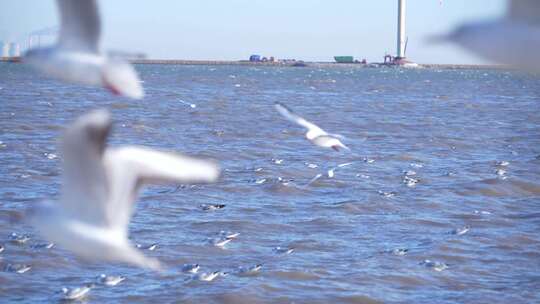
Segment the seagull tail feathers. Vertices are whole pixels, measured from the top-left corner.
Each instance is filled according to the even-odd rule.
[[[157,272],[163,272],[163,268],[160,262],[156,258],[152,258],[145,256],[142,252],[134,248],[130,248],[126,250],[124,257],[127,258],[128,262],[131,264],[147,269]]]

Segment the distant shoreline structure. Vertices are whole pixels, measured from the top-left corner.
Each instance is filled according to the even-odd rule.
[[[245,60],[240,60],[236,61],[232,60],[189,60],[167,59],[139,59],[135,60],[130,60],[131,63],[136,64],[153,64],[176,65],[234,65],[257,66],[286,66],[295,67],[293,63],[275,61],[277,62],[252,62]],[[509,66],[497,64],[419,64],[420,68],[458,69],[512,69]],[[369,68],[373,68],[373,65],[379,65],[376,67],[384,67],[384,63],[372,63],[368,64],[356,63],[347,63],[308,61],[302,61],[309,67],[346,67]]]
[[[193,60],[171,59],[136,59],[128,61],[134,64],[149,65],[216,65],[227,65],[250,66],[270,66],[295,67],[294,63],[276,61],[278,62],[252,62],[245,60],[240,60],[236,61],[232,60]],[[473,64],[419,64],[419,68],[446,69],[511,69],[513,68],[505,65]],[[344,67],[367,68],[385,67],[383,63],[372,63],[368,64],[356,63],[317,62],[303,61],[308,67]],[[8,62],[17,63],[21,62],[21,57],[0,57],[0,62]]]

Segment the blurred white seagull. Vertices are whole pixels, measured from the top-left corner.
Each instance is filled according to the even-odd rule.
[[[25,55],[23,59],[45,74],[65,81],[85,85],[100,86],[109,89],[112,93],[138,99],[142,98],[144,94],[142,87],[136,72],[130,64],[122,60],[109,58],[101,52],[99,43],[101,30],[100,19],[96,0],[57,0],[57,4],[61,18],[60,34],[57,44],[51,47],[31,49]]]
[[[30,219],[39,232],[48,239],[86,259],[128,263],[134,265],[155,270],[160,270],[160,263],[155,259],[146,257],[128,241],[128,227],[137,193],[142,185],[152,183],[195,183],[216,181],[219,175],[219,169],[213,162],[132,146],[113,148],[106,148],[106,140],[112,125],[109,113],[104,110],[96,110],[79,118],[66,130],[61,144],[63,152],[63,186],[59,203],[47,202],[40,203],[30,211]]]
[[[331,148],[337,151],[341,148],[351,150],[343,144],[340,140],[343,136],[336,134],[332,134],[328,133],[316,125],[308,121],[294,113],[294,112],[285,105],[281,103],[276,103],[275,106],[278,112],[283,115],[287,119],[301,126],[305,127],[308,131],[305,135],[307,139],[317,146],[325,148]]]
[[[540,52],[540,1],[536,0],[508,0],[507,16],[499,19],[465,24],[459,27],[453,32],[447,35],[432,37],[432,42],[453,42],[468,50],[489,60],[494,62],[512,65],[521,69],[528,71],[540,71],[540,61],[537,56]]]

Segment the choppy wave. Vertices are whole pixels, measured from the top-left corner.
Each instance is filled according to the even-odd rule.
[[[0,271],[0,292],[4,301],[50,302],[62,286],[81,286],[101,273],[126,275],[127,280],[114,288],[95,288],[88,297],[89,302],[283,303],[428,303],[479,302],[502,303],[530,303],[539,301],[540,230],[540,138],[539,83],[537,77],[500,71],[452,70],[395,70],[391,69],[243,67],[235,66],[138,66],[148,95],[141,101],[122,100],[99,89],[69,85],[42,78],[21,64],[0,64],[0,104],[0,243],[6,248],[0,255],[0,270],[8,264],[23,263],[33,267],[24,274]],[[61,156],[56,143],[63,128],[78,115],[98,106],[111,109],[115,122],[111,144],[138,144],[217,159],[224,170],[221,181],[213,185],[149,188],[142,192],[130,229],[132,241],[143,244],[158,243],[156,250],[145,252],[162,260],[170,268],[163,276],[126,266],[83,262],[59,248],[33,250],[32,245],[44,242],[23,220],[24,210],[37,201],[57,199],[59,193]],[[342,134],[356,155],[319,150],[304,139],[302,131],[282,118],[272,107],[279,100],[330,131]],[[209,282],[193,282],[180,269],[185,263],[199,263],[203,272],[223,271],[231,274]],[[222,230],[241,233],[222,249],[207,241]],[[234,276],[236,268],[262,264],[261,272],[253,276]],[[29,244],[17,245],[8,240],[12,232],[30,234]],[[330,179],[325,171],[345,161],[355,164],[336,170]],[[202,204],[224,204],[223,208],[205,212]],[[289,254],[277,254],[276,247],[295,249]],[[437,272],[434,262],[444,263],[448,268]],[[458,236],[453,230],[470,226],[467,232]],[[319,172],[323,177],[308,185]]]

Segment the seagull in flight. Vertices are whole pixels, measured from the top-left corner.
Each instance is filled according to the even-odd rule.
[[[289,108],[285,105],[279,102],[275,104],[275,107],[279,113],[289,120],[299,125],[304,127],[308,130],[305,135],[307,139],[317,146],[325,148],[331,148],[338,152],[342,147],[342,149],[351,150],[341,142],[340,137],[342,140],[343,136],[336,134],[332,134],[328,133],[316,125],[308,121],[296,114]]]
[[[499,63],[508,64],[519,68],[523,70],[536,72],[540,71],[540,60],[537,59],[540,52],[540,1],[536,0],[508,0],[507,13],[505,17],[494,20],[470,23],[462,25],[453,32],[446,35],[432,37],[431,42],[452,42],[488,60]]]
[[[122,60],[109,58],[101,52],[100,47],[101,24],[96,0],[56,0],[61,18],[61,24],[58,42],[52,47],[30,49],[25,55],[23,60],[34,66],[38,70],[49,76],[65,81],[84,85],[99,86],[106,88],[116,95],[121,95],[136,99],[142,98],[144,94],[142,87],[136,72],[130,64]]]
[[[353,162],[347,162],[349,163],[345,163],[339,164],[336,166],[328,170],[327,173],[328,178],[333,178],[335,175],[335,170],[354,164]],[[312,184],[324,175],[323,173],[319,173],[311,179],[304,187],[310,186]]]
[[[110,132],[112,123],[109,112],[105,110],[95,110],[79,118],[66,130],[61,143],[63,154],[63,185],[59,202],[41,202],[29,211],[30,220],[41,234],[51,241],[85,259],[126,263],[153,270],[161,270],[160,264],[156,259],[148,258],[128,241],[128,226],[132,213],[138,190],[145,184],[182,183],[207,183],[217,181],[220,169],[213,162],[136,146],[106,147],[106,140]]]

